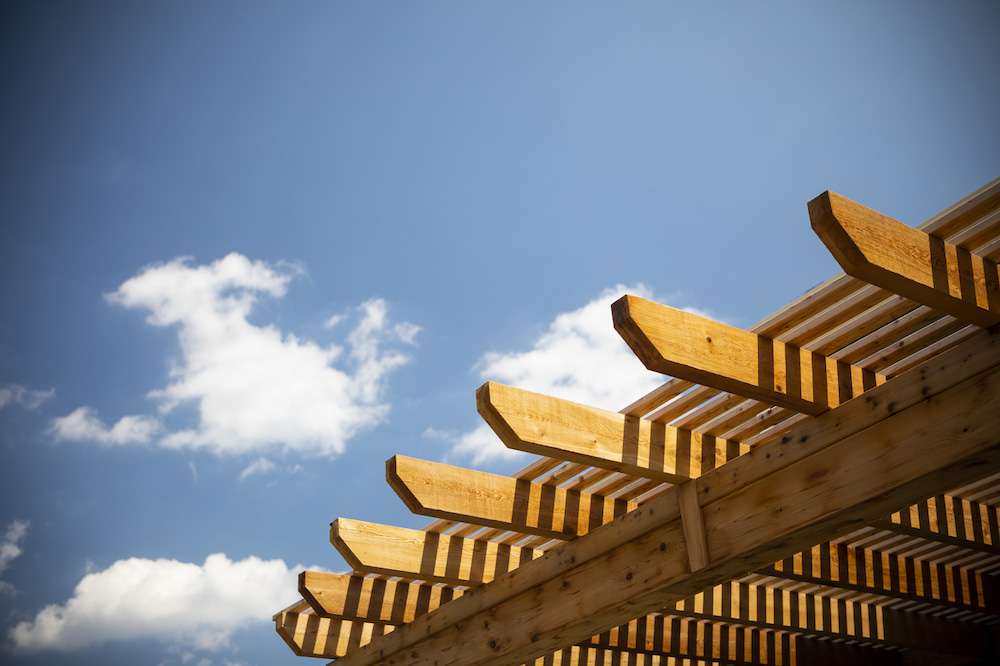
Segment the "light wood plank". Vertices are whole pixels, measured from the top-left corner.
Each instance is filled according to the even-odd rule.
[[[627,294],[612,304],[614,327],[648,369],[728,392],[813,415],[820,414],[881,383],[882,379],[876,374],[820,354],[697,315]]]
[[[455,598],[462,596],[464,589],[449,586],[411,581],[312,571],[306,570],[299,575],[299,592],[316,614],[330,618],[390,624],[405,624]],[[419,562],[410,568],[419,569]]]
[[[554,486],[534,483],[521,479],[398,455],[386,462],[386,480],[412,512],[424,515],[465,522],[551,538],[566,539],[580,536],[635,507],[626,501]]]
[[[848,274],[951,315],[964,322],[986,327],[1000,323],[1000,276],[996,263],[930,234],[911,227],[833,192],[825,192],[809,202],[809,214],[813,229]]]
[[[476,585],[493,580],[496,576],[516,568],[525,561],[542,556],[542,551],[529,548],[521,548],[503,544],[342,518],[338,518],[331,526],[331,542],[355,571],[461,585]]]
[[[585,464],[660,481],[679,483],[700,475],[738,453],[727,441],[640,418],[607,411],[488,381],[477,390],[477,407],[480,414],[507,447]]]

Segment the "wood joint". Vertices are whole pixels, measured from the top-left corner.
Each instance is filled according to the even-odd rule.
[[[678,501],[683,532],[685,539],[691,573],[708,567],[710,561],[704,520],[697,492],[697,480],[692,480],[677,486]]]

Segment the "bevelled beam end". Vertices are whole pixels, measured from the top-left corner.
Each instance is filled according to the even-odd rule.
[[[1000,273],[995,262],[926,232],[912,227],[833,192],[825,192],[808,203],[811,227],[847,274],[876,286],[950,315],[961,321],[988,328],[1000,322]]]
[[[846,273],[860,279],[866,279],[871,265],[855,241],[844,219],[844,206],[852,202],[838,194],[827,190],[807,203],[811,227]]]
[[[526,450],[523,442],[505,416],[502,404],[505,398],[512,391],[511,387],[491,381],[487,381],[477,389],[476,394],[477,411],[506,447],[515,450]]]
[[[338,552],[348,563],[353,569],[358,570],[362,568],[363,564],[361,560],[348,542],[345,532],[350,532],[356,529],[356,521],[339,517],[332,522],[330,528],[330,542]]]
[[[396,493],[410,511],[417,514],[432,515],[428,513],[428,508],[417,495],[423,490],[427,487],[421,483],[424,476],[422,469],[427,466],[428,462],[397,454],[386,460],[386,482]]]
[[[637,357],[648,370],[659,372],[668,372],[663,366],[663,357],[643,330],[636,316],[636,308],[641,306],[645,300],[632,295],[625,295],[612,303],[611,308],[613,325],[615,329]]]

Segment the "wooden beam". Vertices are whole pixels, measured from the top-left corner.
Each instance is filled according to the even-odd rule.
[[[274,620],[277,633],[297,656],[329,658],[338,658],[346,656],[348,652],[368,644],[373,636],[379,636],[392,631],[393,627],[362,622],[358,622],[320,617],[308,611],[300,602],[274,615]]]
[[[627,294],[611,305],[614,327],[645,366],[650,370],[811,415],[818,415],[881,383],[882,378],[873,373],[814,352],[684,311]]]
[[[790,430],[785,441],[763,445],[696,480],[712,562],[694,575],[689,571],[675,488],[655,497],[638,509],[519,568],[349,655],[342,666],[365,664],[516,664],[546,654],[560,645],[582,640],[599,630],[651,611],[768,564],[826,538],[837,536],[926,496],[977,479],[1000,464],[1000,335],[982,333],[832,412],[807,421]]]
[[[894,513],[886,520],[880,521],[874,525],[879,528],[944,544],[968,549],[1000,557],[1000,520],[1000,508],[945,494],[941,494],[911,506],[906,510]]]
[[[603,410],[488,381],[477,390],[477,407],[480,414],[508,448],[525,451],[670,483],[681,483],[698,476],[740,453],[739,444],[644,419]]]
[[[808,633],[843,640],[861,640],[911,649],[929,650],[936,647],[927,640],[949,639],[940,651],[975,656],[981,654],[986,638],[979,629],[931,617],[920,617],[882,608],[878,603],[846,600],[840,595],[818,595],[774,587],[770,584],[742,583],[734,581],[682,600],[662,612],[680,617],[739,624],[755,628]],[[321,617],[358,623],[405,624],[464,594],[463,590],[445,586],[307,571],[300,574],[300,591],[315,613]],[[658,653],[670,646],[668,635],[665,640],[652,646]],[[655,613],[647,618],[650,623],[661,622]],[[636,647],[635,640],[630,640],[621,647]]]
[[[942,608],[994,615],[1000,615],[1000,582],[997,578],[969,569],[870,548],[858,548],[842,543],[827,542],[795,554],[757,571],[761,575],[896,598]]]
[[[696,484],[689,482],[677,487],[677,498],[684,539],[688,553],[688,560],[690,571],[694,572],[705,568],[710,564],[710,560],[703,516],[699,502]]]
[[[927,233],[911,227],[828,190],[808,203],[811,226],[838,262],[848,274],[953,316],[961,321],[987,327],[1000,323],[1000,277],[996,263]]]
[[[341,518],[331,524],[331,542],[355,571],[390,576],[397,576],[458,585],[476,585],[493,580],[496,576],[515,569],[525,561],[541,556],[542,551],[485,541]]]
[[[758,570],[758,574],[774,579],[811,583],[829,588],[855,591],[910,601],[920,604],[981,614],[1000,615],[1000,580],[971,570],[868,548],[854,548],[841,543],[827,542]],[[304,571],[299,578],[299,592],[317,614],[330,618],[396,624],[405,624],[462,595],[464,590],[460,588],[409,581],[310,571]],[[695,601],[694,609],[708,608],[736,614],[720,616],[731,620],[757,620],[756,615],[739,614],[750,606],[725,600],[726,590],[722,585],[722,591],[705,597],[704,601]],[[396,569],[399,574],[410,575],[420,570],[420,560],[415,560]],[[758,586],[769,595],[786,593],[768,581]],[[815,628],[815,624],[788,625],[793,628]],[[791,602],[785,602],[785,608],[792,609]],[[674,610],[685,610],[681,605]],[[846,620],[839,625],[846,627]]]
[[[391,624],[406,624],[455,598],[462,596],[464,589],[405,580],[391,580],[353,575],[311,571],[305,571],[299,574],[299,592],[315,613],[325,617]]]
[[[397,455],[386,462],[386,479],[410,510],[418,514],[481,525],[551,538],[566,539],[579,536],[635,507],[634,503],[594,494],[534,483],[526,480]]]

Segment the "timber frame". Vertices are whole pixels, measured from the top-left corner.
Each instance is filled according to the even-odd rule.
[[[397,455],[386,462],[386,481],[412,512],[436,519],[420,531],[338,517],[330,527],[330,541],[352,568],[353,573],[302,572],[299,582],[300,601],[274,615],[277,632],[295,654],[337,661],[340,666],[466,666],[490,664],[551,666],[720,664],[754,666],[1000,664],[1000,251],[1000,178],[914,228],[829,191],[808,203],[811,226],[844,270],[747,331],[627,294],[612,305],[609,321],[645,367],[667,376],[659,387],[616,413],[488,381],[476,391],[477,410],[505,446],[539,456],[513,477]]]

